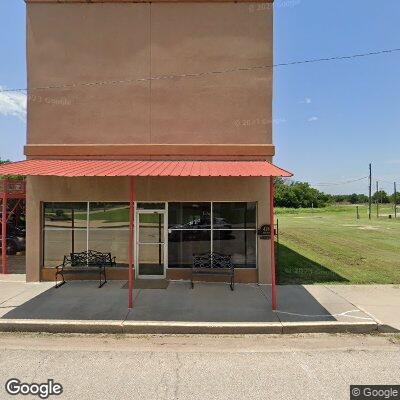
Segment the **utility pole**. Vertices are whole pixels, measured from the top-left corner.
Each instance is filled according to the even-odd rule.
[[[394,214],[396,220],[397,217],[397,189],[396,182],[394,182]]]
[[[376,181],[376,206],[377,214],[377,218],[379,218],[379,183],[380,182]]]
[[[369,167],[369,218],[371,221],[372,207],[372,165],[370,162]]]

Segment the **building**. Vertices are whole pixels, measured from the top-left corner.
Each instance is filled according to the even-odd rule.
[[[109,279],[127,279],[131,263],[138,278],[189,279],[193,254],[214,251],[230,254],[236,266],[236,281],[271,283],[273,240],[265,240],[257,234],[259,226],[271,224],[272,209],[270,188],[273,176],[291,176],[271,164],[275,151],[272,141],[272,68],[252,68],[273,65],[273,2],[217,1],[67,0],[27,0],[27,54],[29,91],[26,157],[29,161],[0,167],[0,174],[19,173],[27,177],[27,281],[54,280],[54,268],[69,252],[91,249],[111,252],[116,258],[116,266],[108,271]],[[134,245],[130,250],[130,199],[135,202]]]

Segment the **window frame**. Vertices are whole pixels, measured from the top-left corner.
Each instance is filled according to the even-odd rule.
[[[41,201],[40,214],[41,224],[41,233],[40,237],[41,243],[41,268],[54,268],[52,267],[46,267],[45,262],[46,235],[46,231],[61,231],[65,230],[72,231],[86,231],[86,249],[88,249],[89,222],[90,220],[89,212],[90,210],[89,206],[90,202],[84,201]],[[45,209],[45,205],[50,203],[54,203],[56,204],[60,203],[73,204],[86,204],[86,227],[77,227],[63,228],[65,229],[59,228],[46,228],[45,218],[46,216]]]
[[[82,204],[86,204],[86,226],[77,228],[77,227],[67,229],[70,230],[81,231],[85,231],[86,235],[86,251],[90,250],[89,246],[90,240],[90,234],[91,230],[100,230],[105,228],[96,228],[90,226],[90,218],[91,210],[90,205],[96,203],[114,203],[119,204],[124,203],[129,206],[129,201],[103,201],[93,200],[91,201],[42,201],[41,204],[41,247],[42,251],[41,258],[41,268],[53,268],[45,266],[45,261],[46,253],[45,255],[46,241],[46,230],[53,231],[66,230],[67,228],[63,229],[57,228],[46,228],[45,221],[45,205],[51,203],[59,203],[76,204],[80,203]],[[129,231],[129,227],[124,229]],[[135,203],[135,211],[136,209],[136,201]]]
[[[255,203],[255,228],[229,228],[230,231],[255,231],[255,267],[240,267],[240,269],[249,270],[258,270],[258,237],[257,233],[258,221],[258,201],[231,201],[227,200],[221,201],[186,201],[134,201],[134,207],[135,217],[137,211],[147,211],[145,210],[140,210],[136,207],[138,203],[164,203],[166,207],[162,210],[155,210],[165,212],[165,223],[167,231],[166,242],[167,261],[165,268],[168,269],[187,269],[184,267],[169,267],[168,261],[169,245],[169,231],[209,231],[211,244],[210,245],[211,252],[213,252],[214,246],[213,231],[221,232],[229,229],[214,229],[214,203]],[[169,228],[169,203],[207,203],[211,205],[210,219],[211,218],[210,228],[200,229],[193,229],[187,228],[177,229]],[[87,203],[87,216],[86,227],[76,228],[73,229],[86,230],[86,247],[89,248],[90,236],[90,204],[102,202],[105,203],[124,203],[129,204],[129,202],[119,201],[105,201],[94,200],[90,201],[41,201],[41,238],[42,242],[41,267],[46,269],[45,260],[45,242],[46,238],[45,217],[45,203],[68,203],[72,204],[79,203]]]
[[[249,270],[254,270],[258,269],[258,238],[257,234],[258,220],[258,201],[171,201],[166,204],[173,203],[209,203],[211,206],[210,218],[211,218],[210,228],[201,229],[197,229],[199,231],[210,231],[211,246],[210,247],[212,253],[214,249],[214,231],[226,231],[229,229],[214,229],[214,203],[255,203],[255,228],[230,228],[229,231],[251,231],[255,232],[255,259],[256,257],[255,267],[240,267],[240,269]],[[186,228],[178,229],[168,228],[168,235],[170,231],[192,231],[197,230],[195,229]],[[188,269],[183,267],[172,267],[170,268],[183,269]],[[168,215],[169,207],[167,207],[167,223],[169,223],[168,219]]]

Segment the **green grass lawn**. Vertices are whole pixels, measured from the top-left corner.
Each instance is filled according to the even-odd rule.
[[[367,206],[360,206],[360,219],[356,220],[356,206],[333,206],[322,209],[303,209],[299,210],[287,209],[276,209],[276,217],[279,221],[279,244],[277,248],[277,263],[278,281],[282,284],[342,283],[357,284],[379,283],[384,284],[400,284],[400,212],[399,219],[389,219],[388,215],[394,213],[393,206],[386,206],[381,208],[381,218],[377,219],[375,208],[371,222],[367,217]]]
[[[124,224],[129,224],[130,214],[130,210],[128,206],[124,207],[121,207],[104,211],[100,209],[100,210],[91,211],[90,218],[91,221],[104,221],[105,223],[109,223],[120,222]],[[158,215],[154,214],[141,214],[141,222],[158,222]],[[87,220],[87,214],[85,213],[75,213],[75,220]]]

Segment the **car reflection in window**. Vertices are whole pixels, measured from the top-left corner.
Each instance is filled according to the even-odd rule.
[[[175,242],[184,241],[200,241],[209,240],[209,232],[211,229],[211,219],[209,215],[206,215],[188,222],[185,224],[178,224],[170,227],[169,232],[169,241]],[[213,218],[213,230],[220,230],[221,239],[230,240],[235,238],[232,232],[232,226],[223,218]]]

